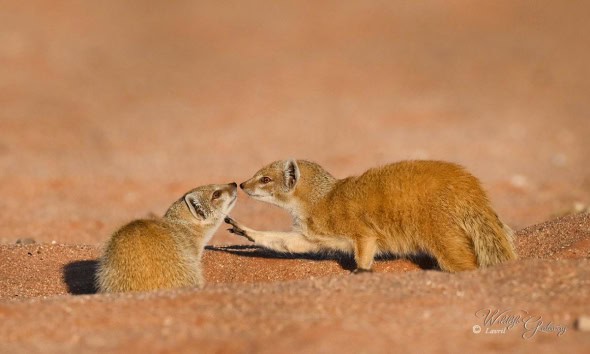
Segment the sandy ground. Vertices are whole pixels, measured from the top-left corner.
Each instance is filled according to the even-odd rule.
[[[38,245],[0,245],[0,255],[4,261],[0,269],[0,330],[4,352],[93,352],[138,350],[176,352],[390,352],[393,345],[398,351],[452,352],[461,351],[586,352],[590,342],[588,332],[577,329],[577,321],[590,314],[590,214],[567,217],[523,230],[518,234],[517,247],[522,259],[493,268],[451,275],[405,260],[379,260],[373,274],[353,275],[346,269],[350,259],[269,258],[272,254],[252,249],[232,246],[210,248],[206,253],[204,263],[208,285],[202,290],[189,289],[148,293],[95,295],[92,283],[95,262],[100,250],[92,246]],[[506,333],[492,334],[485,331],[502,330],[506,324],[485,324],[483,316],[487,310],[510,310],[512,315],[522,317]],[[473,333],[475,324],[483,328],[483,333]],[[536,247],[543,244],[543,252],[537,252]]]
[[[590,205],[590,100],[590,50],[587,45],[588,2],[496,1],[280,2],[265,1],[216,3],[139,1],[84,3],[0,2],[0,340],[0,352],[159,351],[263,352],[267,351],[348,352],[384,352],[392,349],[443,352],[493,350],[582,352],[590,346],[588,334],[575,330],[574,320],[589,313],[589,223],[586,215],[545,222],[572,211],[575,204]],[[377,274],[349,276],[352,260],[284,257],[248,247],[241,240],[220,229],[204,259],[209,284],[205,289],[144,294],[104,296],[92,294],[91,277],[100,246],[121,223],[153,213],[160,214],[181,194],[199,184],[244,181],[267,162],[288,157],[305,158],[321,163],[338,178],[359,173],[373,166],[402,159],[431,158],[460,162],[481,179],[499,215],[519,233],[518,245],[522,260],[486,270],[454,275],[431,270],[428,260],[382,260],[377,265]],[[563,336],[540,332],[529,340],[522,339],[522,324],[505,335],[474,334],[471,327],[482,322],[474,312],[485,307],[523,309],[569,328]],[[262,229],[288,229],[290,220],[285,212],[241,196],[232,215],[249,226]],[[37,244],[16,246],[17,239],[33,238]]]

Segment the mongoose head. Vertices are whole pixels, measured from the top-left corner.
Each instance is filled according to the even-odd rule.
[[[195,188],[187,193],[173,204],[166,213],[165,217],[169,219],[175,219],[189,222],[203,226],[212,226],[219,225],[224,218],[231,210],[234,206],[237,198],[237,184],[235,183],[217,185],[217,184],[207,185]]]
[[[302,203],[309,202],[313,202],[313,199],[318,199],[319,195],[330,188],[335,179],[319,165],[315,163],[303,160],[295,160],[291,159],[273,162],[256,172],[252,178],[240,184],[240,188],[252,198],[282,207],[291,210],[298,209]]]

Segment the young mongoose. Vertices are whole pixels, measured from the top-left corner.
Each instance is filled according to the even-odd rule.
[[[163,217],[132,221],[115,232],[107,243],[98,265],[96,282],[99,292],[145,291],[168,288],[189,287],[201,287],[204,283],[201,267],[201,257],[205,246],[233,207],[237,197],[237,183],[222,185],[207,185],[192,190],[173,203]]]
[[[434,257],[443,271],[455,272],[489,266],[517,258],[512,241],[513,234],[509,227],[499,220],[478,180],[456,164],[437,161],[405,161],[370,169],[360,176],[336,179],[316,163],[302,160],[275,161],[264,167],[240,186],[250,197],[279,206],[289,211],[293,219],[292,232],[257,231],[242,225],[229,217],[224,220],[233,227],[228,231],[245,237],[260,246],[280,252],[297,253],[318,252],[332,250],[354,254],[358,272],[371,270],[375,254],[394,254],[403,255],[426,253]]]

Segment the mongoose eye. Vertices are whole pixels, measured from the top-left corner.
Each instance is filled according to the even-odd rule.
[[[215,191],[212,195],[212,200],[214,200],[220,198],[222,193],[220,190]]]
[[[266,184],[270,182],[271,182],[271,178],[270,178],[266,176],[265,176],[261,178],[260,181],[261,183]]]

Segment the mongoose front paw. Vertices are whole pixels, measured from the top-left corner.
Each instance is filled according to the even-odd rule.
[[[254,239],[249,236],[248,235],[246,231],[239,227],[237,222],[230,217],[226,217],[224,220],[226,223],[232,226],[231,228],[227,229],[229,232],[246,238],[247,239],[252,242],[255,242]]]
[[[373,273],[373,270],[371,269],[356,268],[352,273],[355,274],[372,273]]]
[[[235,234],[239,236],[245,237],[247,239],[252,242],[255,242],[255,240],[249,236],[248,235],[245,231],[236,227],[233,227],[228,229],[229,232]]]

